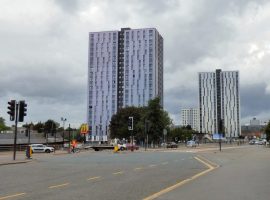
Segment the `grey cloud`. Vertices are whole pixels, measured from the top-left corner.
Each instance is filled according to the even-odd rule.
[[[196,90],[192,90],[187,87],[179,86],[178,87],[176,86],[175,88],[168,90],[165,91],[165,98],[164,100],[166,109],[171,113],[174,114],[180,115],[180,113],[181,109],[188,108],[197,108],[198,106],[198,95]]]
[[[243,58],[233,57],[229,54],[235,53],[231,49],[239,51],[245,50],[241,43],[255,42],[244,35],[248,33],[242,33],[240,28],[235,26],[234,20],[245,20],[244,15],[249,15],[252,19],[254,13],[247,12],[251,7],[257,12],[262,12],[261,7],[266,8],[267,0],[196,0],[192,1],[178,0],[140,0],[132,1],[120,0],[92,1],[55,0],[54,4],[48,3],[46,8],[56,10],[53,16],[47,15],[47,11],[41,15],[42,19],[25,27],[24,23],[29,18],[20,18],[14,19],[10,16],[5,16],[0,12],[2,21],[0,29],[0,74],[4,74],[0,80],[0,86],[1,107],[5,107],[6,102],[12,95],[29,99],[29,105],[32,105],[34,111],[31,120],[50,117],[55,114],[57,119],[66,112],[70,115],[69,118],[77,122],[82,121],[86,115],[87,53],[88,40],[87,35],[89,31],[117,30],[123,27],[139,28],[148,27],[156,27],[164,39],[164,58],[165,62],[164,69],[164,104],[166,109],[177,118],[176,124],[179,124],[180,108],[196,107],[198,103],[197,85],[197,72],[215,70],[216,67],[230,66],[235,66],[241,70],[248,68],[248,61],[244,62],[242,60],[249,59],[245,53]],[[270,112],[269,103],[270,97],[265,92],[266,85],[261,83],[268,83],[268,79],[263,78],[255,85],[247,87],[245,83],[241,84],[241,105],[242,117],[253,115],[260,116],[262,112]],[[256,64],[266,68],[268,63],[267,55],[265,61]],[[97,8],[97,13],[88,13],[93,7]],[[264,26],[253,32],[254,36],[261,30]],[[85,19],[81,13],[90,14]],[[252,77],[252,75],[246,75],[245,81]],[[0,114],[5,116],[3,110],[0,109]],[[225,62],[233,58],[232,62]],[[266,36],[265,40],[270,40]],[[235,40],[236,37],[241,39]]]
[[[265,93],[267,92],[265,90],[267,85],[263,84],[256,84],[252,85],[242,86],[240,91],[241,97],[241,113],[242,117],[249,116],[259,116],[261,113],[266,112],[270,112],[270,95]]]
[[[54,0],[57,6],[58,5],[63,11],[71,13],[75,13],[77,10],[79,6],[79,1],[77,0]]]

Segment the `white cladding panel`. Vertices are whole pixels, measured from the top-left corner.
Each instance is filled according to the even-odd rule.
[[[199,73],[199,90],[200,96],[199,94],[200,100],[200,127],[201,125],[200,131],[204,133],[214,133],[217,131],[216,128],[216,90],[215,73],[205,72],[203,73]]]
[[[111,32],[97,32],[89,34],[89,63],[88,86],[89,90],[88,97],[88,123],[91,129],[92,140],[107,141],[110,120],[112,115],[116,113],[117,109],[117,71],[118,37],[118,33],[116,30]]]
[[[225,132],[227,137],[237,137],[239,136],[241,132],[240,119],[240,110],[239,101],[240,103],[239,94],[239,76],[237,71],[226,71],[221,73],[222,92],[221,97],[222,95],[222,114],[224,121]]]
[[[156,86],[157,81],[158,66],[156,62],[155,63],[156,57],[156,33],[157,31],[154,29],[133,29],[131,30],[125,30],[124,49],[124,99],[124,106],[146,106],[149,100],[159,95]]]

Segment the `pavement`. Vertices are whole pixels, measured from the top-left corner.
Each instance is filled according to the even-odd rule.
[[[270,199],[270,181],[269,183],[270,177],[269,169],[270,163],[270,148],[266,148],[262,146],[251,146],[244,149],[230,149],[220,152],[206,152],[199,154],[201,155],[209,160],[212,166],[216,164],[219,166],[217,167],[206,175],[175,188],[175,189],[156,196],[153,198],[146,198],[144,199],[171,200],[177,199],[186,200],[218,200],[263,200]]]
[[[13,153],[12,151],[9,151],[5,152],[0,152],[0,166],[4,165],[19,164],[26,163],[38,160],[40,158],[45,155],[40,153],[38,154],[33,154],[32,158],[31,159],[27,159],[24,151],[16,151],[16,156],[14,161],[13,157]],[[54,153],[51,153],[51,155],[61,155],[68,154],[68,152],[63,150],[59,150]]]

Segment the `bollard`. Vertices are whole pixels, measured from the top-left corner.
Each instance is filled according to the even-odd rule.
[[[26,157],[27,159],[31,159],[32,155],[32,151],[31,146],[27,146],[26,151]]]
[[[114,148],[114,153],[117,153],[119,150],[118,145],[115,145]]]

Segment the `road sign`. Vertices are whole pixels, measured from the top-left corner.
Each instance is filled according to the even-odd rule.
[[[163,135],[166,136],[167,134],[167,129],[163,129]]]
[[[89,130],[88,125],[86,124],[82,124],[80,129],[80,133],[83,134],[87,134]]]

